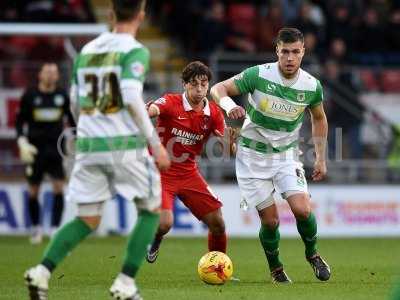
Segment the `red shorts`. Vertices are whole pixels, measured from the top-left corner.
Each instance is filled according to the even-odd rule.
[[[205,215],[222,207],[222,203],[218,199],[211,190],[207,183],[199,172],[194,172],[184,176],[161,176],[162,192],[162,201],[161,208],[167,210],[172,210],[175,197],[177,196],[192,213],[197,219],[201,220]]]

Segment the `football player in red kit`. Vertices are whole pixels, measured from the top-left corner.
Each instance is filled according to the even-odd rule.
[[[207,99],[211,70],[199,60],[188,64],[182,72],[184,94],[166,94],[147,106],[150,117],[157,117],[157,129],[162,142],[169,152],[171,159],[171,166],[168,170],[161,172],[162,196],[160,223],[157,233],[147,256],[147,261],[153,263],[157,258],[160,245],[164,235],[170,230],[173,224],[173,203],[176,196],[184,203],[197,219],[202,220],[209,228],[208,241],[208,250],[226,252],[227,240],[224,221],[222,217],[221,208],[222,204],[210,188],[200,173],[195,158],[200,155],[204,144],[212,134],[220,137],[224,136],[225,125],[223,113],[215,103]]]

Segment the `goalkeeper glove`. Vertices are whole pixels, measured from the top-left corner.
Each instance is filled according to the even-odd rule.
[[[17,143],[19,148],[20,156],[21,161],[29,164],[34,162],[35,158],[35,156],[38,152],[37,148],[29,142],[27,138],[23,136],[22,136],[18,138]]]

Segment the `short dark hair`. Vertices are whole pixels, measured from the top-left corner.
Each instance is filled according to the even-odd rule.
[[[182,79],[184,83],[188,83],[196,77],[199,76],[207,76],[208,81],[211,81],[212,77],[212,75],[211,71],[209,67],[203,63],[199,61],[193,61],[186,66],[182,72]]]
[[[120,21],[128,21],[134,18],[142,8],[144,10],[146,4],[146,0],[112,0],[112,4],[113,10],[115,14],[117,22]]]
[[[304,37],[302,32],[296,28],[288,27],[283,27],[278,33],[276,40],[276,44],[281,43],[279,42],[286,43],[294,43],[298,41],[302,41],[300,42],[304,43]]]

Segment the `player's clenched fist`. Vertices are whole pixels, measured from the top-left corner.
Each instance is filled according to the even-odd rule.
[[[228,114],[228,117],[232,119],[240,119],[244,117],[245,117],[245,110],[244,108],[240,106],[236,106],[236,107],[231,109]]]
[[[327,173],[326,161],[317,160],[314,165],[314,171],[313,169],[312,179],[315,181],[319,181],[325,178]]]

